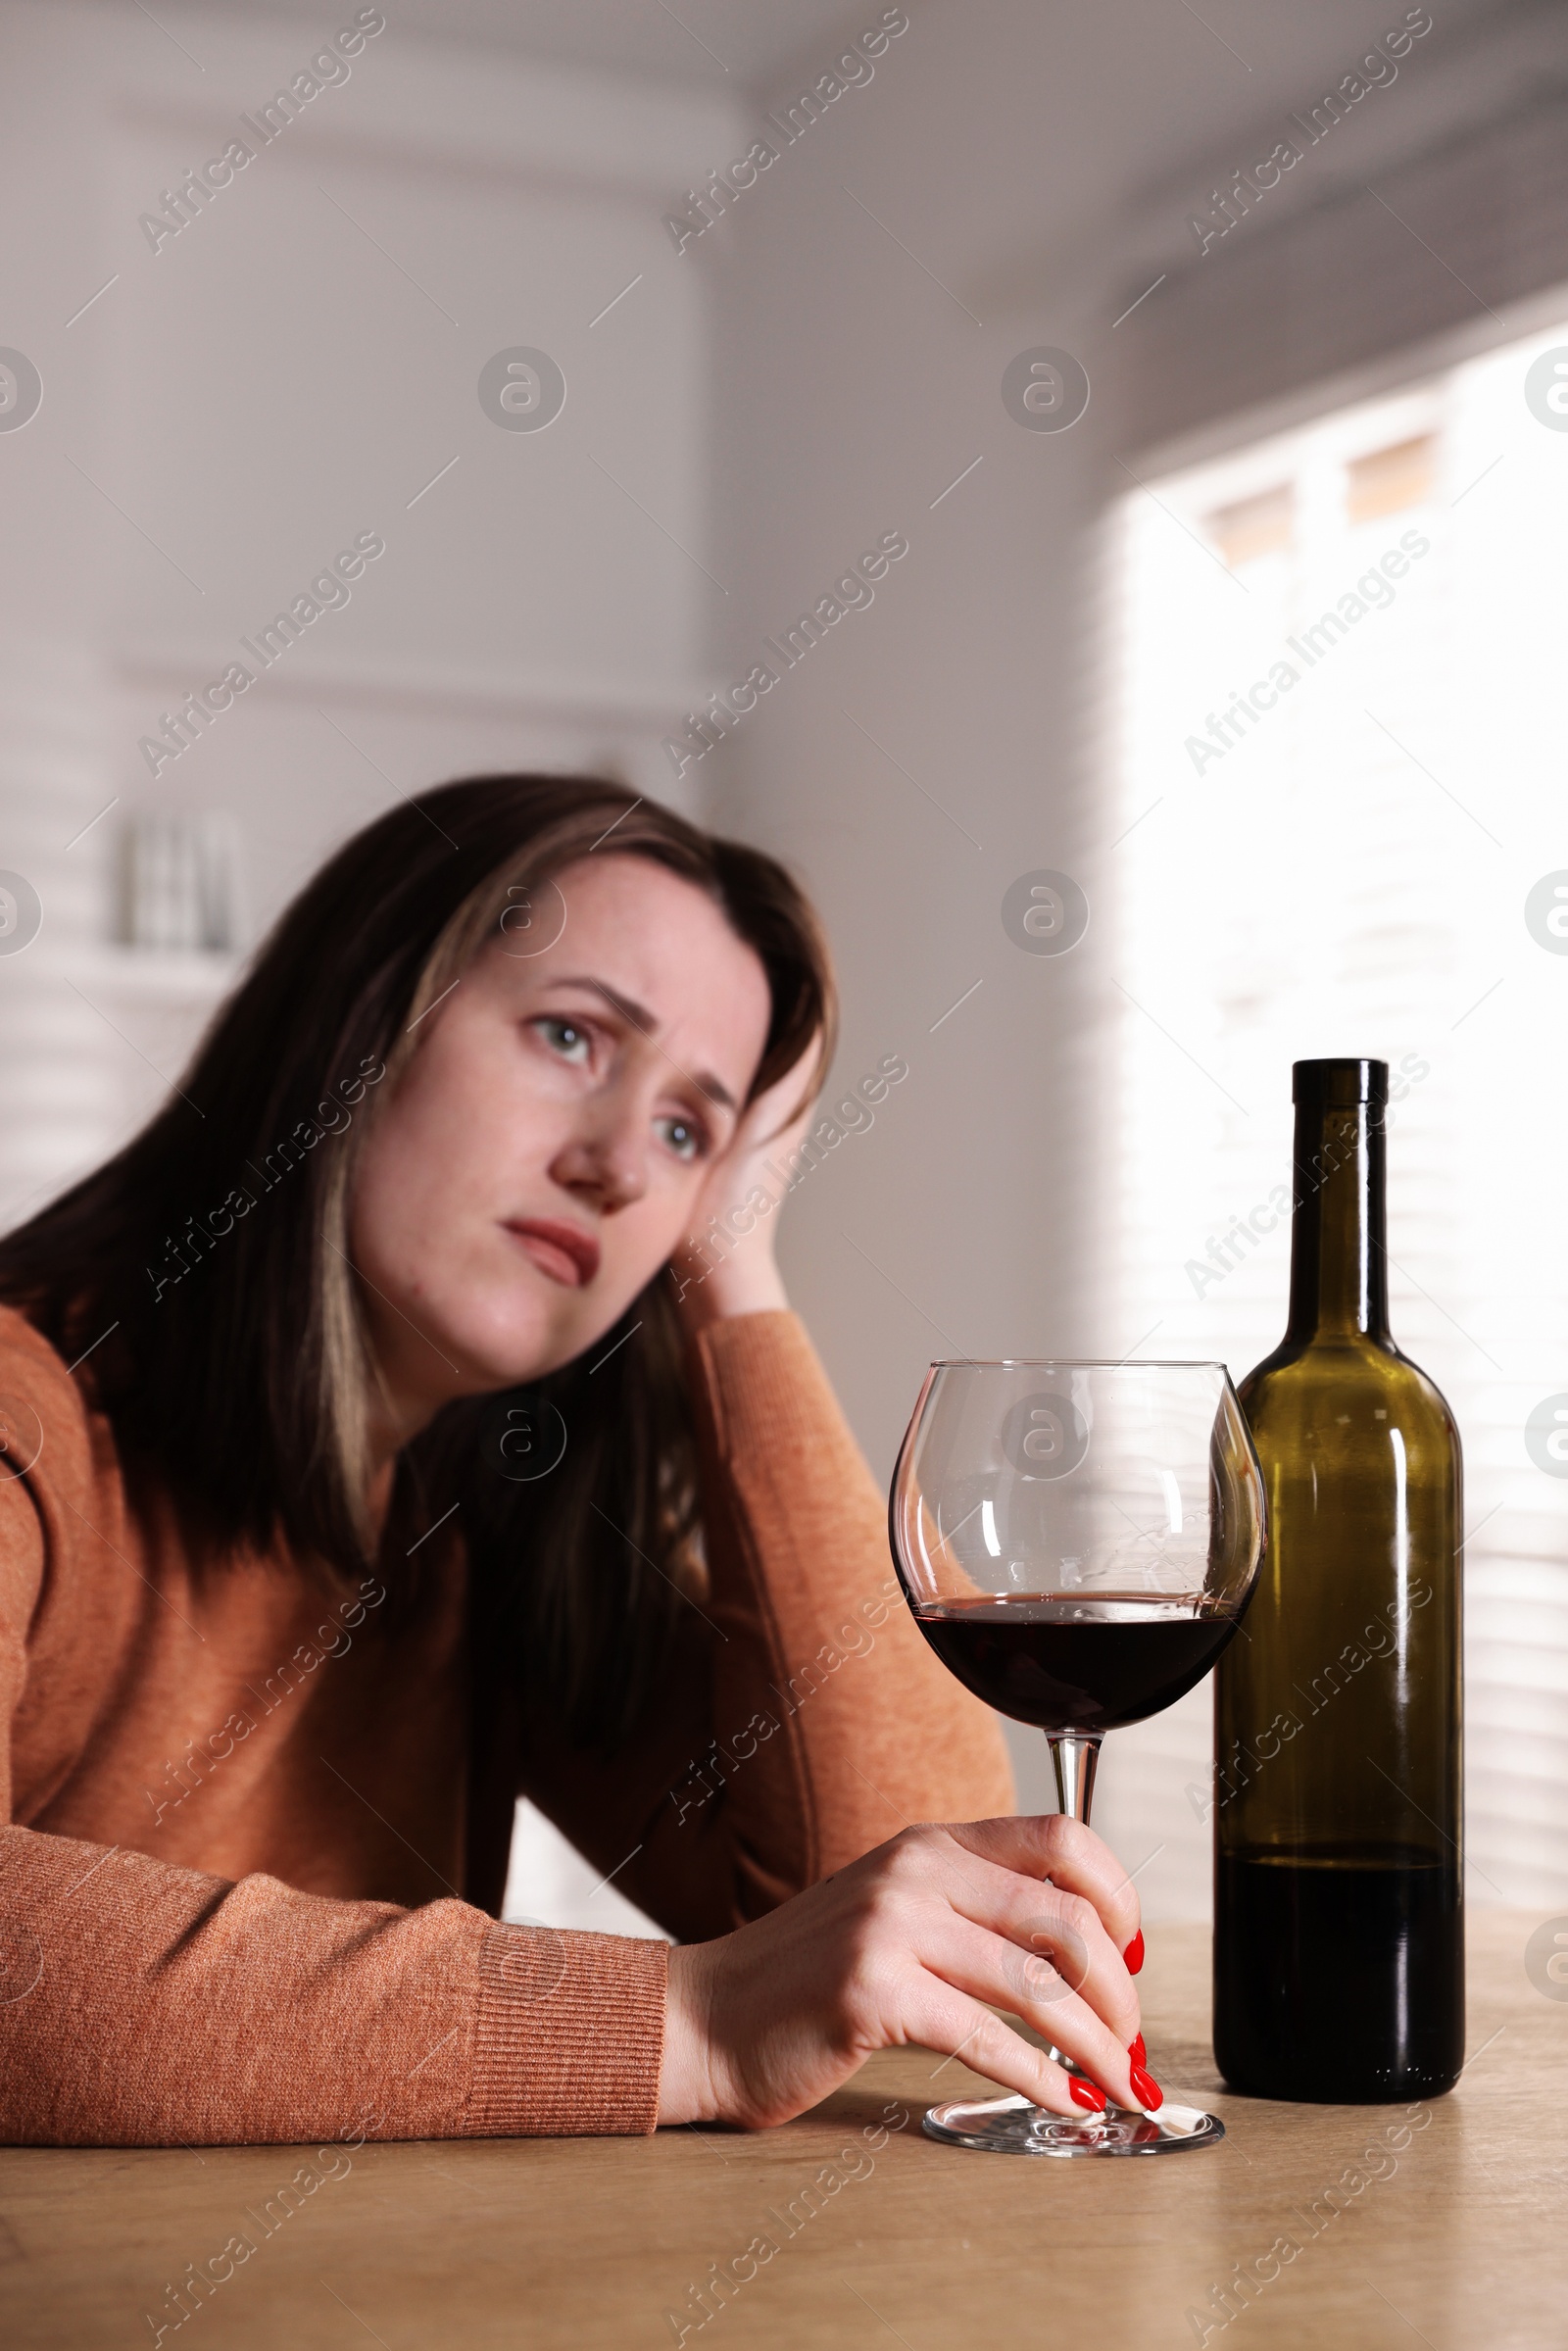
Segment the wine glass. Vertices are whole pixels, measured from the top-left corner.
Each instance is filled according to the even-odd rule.
[[[1223,1363],[964,1359],[931,1364],[902,1447],[890,1494],[890,1534],[895,1562],[915,1621],[944,1665],[990,1706],[1047,1732],[1060,1809],[1088,1823],[1101,1738],[1174,1703],[1207,1672],[1234,1634],[1255,1580],[1265,1542],[1265,1491],[1250,1433]],[[923,2123],[928,2134],[970,2148],[1040,2155],[1161,2153],[1220,2139],[1220,2119],[1187,2107],[1064,2118],[1016,2097],[934,2106]],[[1041,1962],[1046,1996],[1062,1996],[1073,1986]]]

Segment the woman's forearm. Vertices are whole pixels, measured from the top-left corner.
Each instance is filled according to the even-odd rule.
[[[33,1983],[0,2007],[0,2143],[150,2145],[279,2142],[342,2147],[366,2139],[650,2131],[656,2122],[667,1947],[662,1943],[500,1925],[462,1901],[442,1900],[417,1909],[308,1895],[261,1874],[233,1883],[132,1853],[11,1827],[0,1830],[0,1875],[12,1943],[37,1957]]]

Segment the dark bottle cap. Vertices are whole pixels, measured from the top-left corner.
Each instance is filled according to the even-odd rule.
[[[1330,1058],[1298,1061],[1293,1064],[1293,1102],[1328,1106],[1352,1106],[1365,1102],[1386,1104],[1389,1098],[1389,1066],[1386,1061],[1373,1059]]]

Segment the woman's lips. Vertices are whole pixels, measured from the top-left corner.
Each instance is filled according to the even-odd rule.
[[[585,1287],[597,1274],[601,1252],[596,1239],[579,1228],[552,1220],[512,1220],[506,1228],[519,1239],[534,1264],[551,1278],[567,1287]]]

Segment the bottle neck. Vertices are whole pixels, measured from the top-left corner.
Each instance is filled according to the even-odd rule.
[[[1389,1339],[1385,1225],[1386,1175],[1384,1106],[1375,1102],[1342,1105],[1302,1101],[1296,1109],[1292,1272],[1288,1342],[1361,1335],[1381,1342]]]

